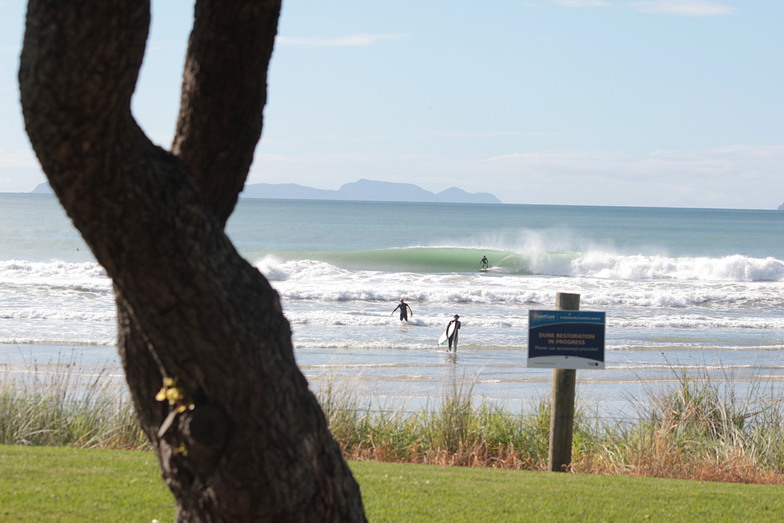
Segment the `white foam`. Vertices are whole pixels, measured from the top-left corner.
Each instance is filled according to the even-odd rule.
[[[711,281],[782,281],[784,277],[784,261],[770,257],[764,258],[755,258],[739,255],[726,256],[717,258],[701,257],[689,257],[675,258],[658,255],[620,255],[604,252],[594,251],[578,257],[571,262],[571,275],[606,279],[651,280],[665,279]]]
[[[55,260],[48,262],[39,262],[19,260],[0,260],[0,281],[47,280],[57,280],[74,281],[83,280],[106,279],[106,274],[104,270],[99,264],[92,262],[85,262],[77,263]]]
[[[784,331],[784,320],[775,312],[784,309],[784,287],[782,262],[778,259],[731,256],[720,258],[672,258],[661,256],[625,256],[593,250],[586,255],[564,254],[575,258],[570,264],[572,276],[541,276],[470,274],[426,274],[405,272],[353,271],[317,260],[285,260],[269,256],[255,263],[282,297],[284,309],[298,337],[312,329],[343,329],[334,333],[336,345],[352,347],[403,343],[397,339],[376,340],[352,330],[397,328],[399,321],[390,312],[403,297],[414,311],[406,336],[418,331],[423,340],[433,336],[425,330],[440,331],[455,311],[465,315],[466,328],[481,329],[484,344],[505,346],[516,343],[526,334],[528,309],[550,309],[556,292],[579,292],[582,308],[608,311],[608,325],[618,329],[660,329],[669,331],[709,329],[713,330]],[[0,261],[0,340],[26,342],[45,339],[84,344],[113,343],[115,311],[110,281],[97,263],[36,262]],[[323,343],[324,335],[320,331],[312,343]],[[416,339],[406,343],[428,346],[427,342]],[[311,343],[306,334],[303,343]]]

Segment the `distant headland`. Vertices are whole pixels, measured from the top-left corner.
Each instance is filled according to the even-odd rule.
[[[259,183],[246,185],[240,196],[244,198],[340,200],[367,201],[433,202],[450,203],[465,203],[502,204],[501,200],[492,194],[487,192],[475,193],[469,193],[456,187],[452,187],[438,193],[434,193],[421,188],[414,184],[376,181],[361,179],[355,182],[345,184],[337,190],[325,190],[294,184],[275,184]],[[37,193],[52,193],[51,187],[45,182],[38,185],[32,192]]]
[[[456,187],[452,187],[438,193],[425,190],[414,184],[377,181],[361,179],[355,182],[344,184],[337,190],[323,190],[295,184],[267,184],[263,183],[247,185],[240,196],[246,198],[301,199],[383,201],[460,203],[475,203],[498,204],[503,203],[497,197],[489,193],[469,193]]]

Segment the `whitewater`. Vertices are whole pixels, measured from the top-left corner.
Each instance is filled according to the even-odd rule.
[[[607,312],[606,370],[579,372],[578,396],[590,404],[627,408],[649,388],[677,380],[682,373],[695,372],[744,389],[763,382],[776,386],[784,380],[784,212],[739,210],[262,200],[241,200],[226,230],[240,252],[264,274],[279,293],[292,330],[297,360],[314,389],[335,379],[377,404],[401,403],[407,407],[438,400],[444,389],[467,381],[476,396],[516,407],[548,394],[549,372],[525,368],[529,309],[553,309],[556,292],[580,293],[582,309]],[[115,351],[116,326],[111,284],[51,195],[0,194],[0,371],[11,372],[33,365],[44,367],[76,359],[81,367],[108,369],[107,375],[122,378]],[[459,314],[463,325],[457,357],[445,354],[435,342],[453,314]],[[391,312],[402,297],[413,308],[413,318],[403,324]],[[478,271],[482,255],[490,259],[490,271]]]

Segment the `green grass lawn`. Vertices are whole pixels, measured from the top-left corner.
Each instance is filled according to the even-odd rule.
[[[369,521],[467,521],[609,521],[779,521],[784,513],[784,487],[609,476],[584,475],[366,462],[352,462],[351,466],[361,487]],[[57,447],[0,446],[0,521],[120,521],[129,522],[170,521],[174,518],[173,500],[161,479],[154,456],[147,452],[78,449]]]
[[[609,476],[585,475],[469,468],[451,468],[417,465],[383,464],[360,462],[351,465],[362,488],[365,505],[370,521],[532,521],[541,522],[614,521],[621,522],[649,520],[654,521],[781,521],[784,507],[784,487]]]
[[[153,519],[170,522],[174,519],[173,498],[161,479],[154,454],[147,452],[104,450],[86,450],[63,447],[0,446],[0,521],[106,521],[149,522]]]

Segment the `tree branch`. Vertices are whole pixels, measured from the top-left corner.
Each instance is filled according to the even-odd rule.
[[[117,129],[131,127],[130,102],[142,62],[150,19],[149,2],[102,1],[54,2],[42,0],[31,0],[28,6],[24,42],[20,63],[19,79],[22,107],[28,136],[54,190],[68,211],[72,201],[78,199],[84,186],[107,188],[113,181],[101,167],[105,160],[119,152],[100,149],[107,136],[117,134]],[[69,132],[63,133],[63,126],[68,126]]]
[[[207,203],[222,223],[226,222],[234,207],[251,165],[255,149],[261,134],[267,89],[267,71],[276,35],[280,1],[248,0],[233,2],[230,8],[217,0],[198,0],[195,7],[195,23],[190,38],[186,60],[180,110],[172,151],[188,166]]]

